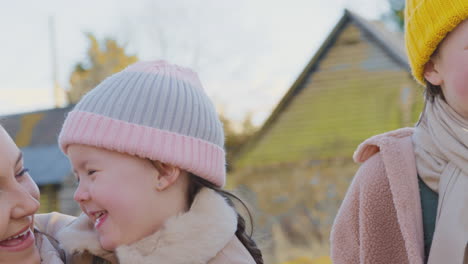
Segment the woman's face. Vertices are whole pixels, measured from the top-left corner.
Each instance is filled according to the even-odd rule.
[[[0,125],[0,263],[39,263],[40,259],[35,243],[33,230],[34,226],[33,222],[35,214],[39,206],[39,191],[37,186],[33,181],[24,166],[21,152],[3,128]]]

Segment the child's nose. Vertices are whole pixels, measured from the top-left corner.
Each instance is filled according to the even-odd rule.
[[[74,194],[74,200],[79,203],[85,201],[90,199],[89,193],[85,185],[81,183],[80,183]]]

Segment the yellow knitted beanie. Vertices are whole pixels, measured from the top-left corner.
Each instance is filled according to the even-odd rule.
[[[449,32],[456,28],[456,26],[468,18],[468,0],[406,0],[405,15],[405,42],[408,56],[413,75],[418,82],[425,85],[423,74],[425,65],[429,60],[431,56],[441,42]]]

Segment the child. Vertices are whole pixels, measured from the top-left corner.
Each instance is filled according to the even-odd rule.
[[[407,0],[405,14],[405,38],[408,55],[413,75],[421,84],[426,84],[426,104],[424,112],[415,128],[407,128],[372,137],[360,145],[353,158],[358,162],[363,162],[352,183],[336,217],[331,236],[331,255],[334,263],[468,263],[467,249],[468,235],[468,22],[468,0]]]
[[[196,74],[189,69],[169,64],[163,61],[150,62],[139,62],[108,78],[87,94],[82,99],[68,115],[59,137],[59,144],[70,160],[79,184],[74,197],[84,212],[80,218],[57,236],[68,253],[87,251],[98,256],[106,251],[115,253],[119,263],[237,263],[263,263],[261,252],[245,230],[245,221],[235,210],[231,200],[234,196],[221,189],[225,182],[225,158],[223,129],[212,103],[206,95]]]

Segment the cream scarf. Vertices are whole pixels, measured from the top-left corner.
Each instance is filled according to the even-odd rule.
[[[417,170],[419,175],[428,186],[439,194],[438,206],[435,230],[428,263],[463,263],[468,240],[468,120],[459,115],[444,101],[437,96],[433,102],[427,102],[425,112],[420,123],[416,128],[413,138]]]

